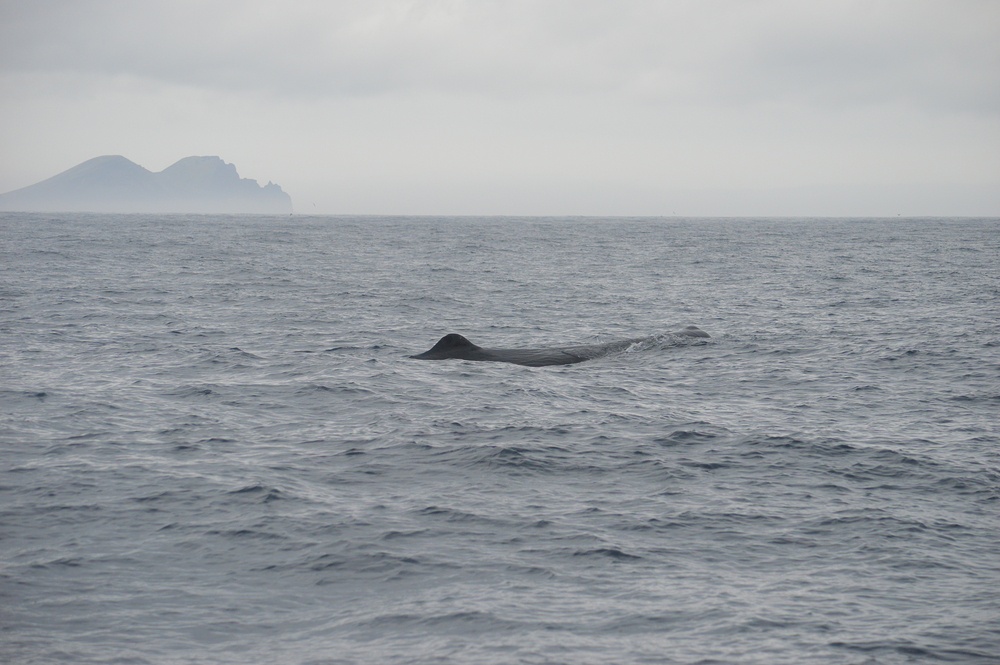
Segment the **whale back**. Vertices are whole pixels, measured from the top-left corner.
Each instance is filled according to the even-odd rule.
[[[429,351],[409,357],[416,359],[432,360],[453,359],[480,361],[505,362],[534,367],[573,364],[626,350],[633,345],[655,339],[655,337],[628,339],[610,343],[552,348],[530,349],[507,349],[483,348],[474,344],[460,334],[453,333],[443,336]],[[695,326],[689,326],[671,334],[686,337],[706,338],[710,335]]]

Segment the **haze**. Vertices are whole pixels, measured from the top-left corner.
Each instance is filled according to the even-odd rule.
[[[1000,3],[988,1],[623,1],[346,1],[340,2],[156,1],[0,1],[0,193],[27,186],[96,156],[121,154],[155,172],[188,155],[217,155],[235,164],[243,177],[276,182],[291,195],[297,213],[491,215],[1000,215]]]

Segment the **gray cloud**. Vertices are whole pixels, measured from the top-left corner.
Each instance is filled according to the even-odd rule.
[[[753,103],[790,100],[818,104],[897,102],[996,112],[1000,95],[1000,4],[988,2],[758,2],[732,1],[607,3],[590,1],[512,2],[409,1],[321,2],[77,2],[51,0],[31,3],[6,2],[0,37],[0,61],[6,71],[65,71],[128,75],[184,85],[312,96],[351,96],[422,90],[502,95],[549,94],[626,94],[655,103]]]

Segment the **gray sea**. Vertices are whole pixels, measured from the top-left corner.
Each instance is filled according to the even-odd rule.
[[[794,664],[1000,663],[1000,219],[709,219],[162,216],[1,214],[0,231],[0,660],[7,663],[142,664],[496,664],[727,663]],[[536,368],[500,363],[409,359],[453,331],[484,347],[546,347],[655,336],[653,340],[581,364]],[[709,332],[709,340],[668,334],[689,324]]]

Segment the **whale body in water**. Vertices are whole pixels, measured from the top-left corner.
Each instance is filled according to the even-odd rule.
[[[475,361],[505,362],[534,367],[571,364],[582,362],[627,349],[633,345],[654,339],[654,337],[628,339],[604,344],[532,349],[488,349],[477,346],[461,335],[452,332],[440,339],[429,351],[409,357],[416,359],[430,360],[457,359]],[[681,336],[700,338],[708,338],[709,334],[694,326],[690,326],[670,334]]]

